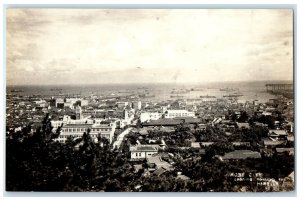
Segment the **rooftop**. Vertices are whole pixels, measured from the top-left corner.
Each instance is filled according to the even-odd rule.
[[[144,126],[175,126],[180,124],[181,122],[182,124],[182,120],[176,119],[159,119],[157,120],[151,120],[147,123],[143,123]]]
[[[192,124],[193,123],[198,124],[203,123],[203,120],[198,118],[188,117],[175,117],[174,120],[180,120],[186,122],[184,123],[188,123]]]
[[[190,111],[186,110],[168,110],[165,112],[166,114],[171,113],[192,113]]]
[[[245,128],[249,129],[250,127],[249,123],[237,123],[237,126],[240,128]]]
[[[196,148],[200,148],[200,143],[198,142],[192,142],[191,145],[191,147]]]
[[[279,135],[287,135],[286,131],[284,130],[269,130],[269,134],[272,135],[272,134]]]
[[[224,160],[232,160],[230,159],[237,160],[251,158],[261,158],[261,156],[259,152],[255,152],[250,150],[235,150],[235,151],[227,153],[221,158]]]
[[[158,176],[162,174],[168,170],[164,168],[159,168],[152,173]]]
[[[275,141],[269,140],[265,140],[263,141],[265,146],[274,146],[279,145],[284,143],[284,141]]]
[[[110,124],[94,124],[93,123],[92,128],[103,128],[110,127]]]
[[[192,118],[176,118],[172,119],[165,119],[151,120],[147,123],[143,123],[144,126],[174,126],[179,125],[184,122],[190,124],[197,124],[202,122],[202,119]]]
[[[294,148],[276,148],[276,152],[280,153],[287,152],[290,154],[294,155]]]
[[[157,145],[135,145],[137,146],[132,146],[130,147],[130,151],[151,151],[151,152],[159,150],[157,149]]]
[[[88,128],[92,127],[93,124],[66,124],[68,125],[64,125],[63,128],[84,128],[88,127]]]
[[[175,178],[178,179],[180,179],[184,181],[191,179],[190,178],[184,175],[179,175]]]
[[[159,168],[163,168],[167,170],[168,170],[171,165],[167,162],[162,160],[160,156],[154,156],[147,158],[147,162],[149,163],[153,163],[154,164]]]

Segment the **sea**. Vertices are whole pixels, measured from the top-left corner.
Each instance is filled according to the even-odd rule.
[[[90,96],[109,97],[119,96],[119,97],[137,94],[142,95],[141,100],[144,101],[158,101],[156,102],[168,101],[178,99],[198,99],[204,96],[212,96],[218,98],[228,95],[237,95],[239,102],[253,101],[255,100],[261,103],[267,102],[270,99],[276,98],[276,96],[267,92],[265,84],[276,83],[293,83],[290,81],[286,82],[280,81],[257,81],[253,82],[221,82],[199,83],[145,83],[123,84],[105,84],[83,85],[75,84],[77,85],[12,85],[6,87],[6,94],[13,94],[23,96],[33,96],[33,95],[45,97],[65,96],[90,97]]]

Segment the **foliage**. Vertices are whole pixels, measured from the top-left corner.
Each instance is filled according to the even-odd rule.
[[[124,154],[115,152],[110,149],[108,140],[98,137],[98,141],[96,144],[90,136],[89,132],[85,133],[81,139],[75,141],[70,138],[63,144],[54,141],[53,139],[58,137],[58,133],[53,133],[48,115],[44,120],[42,127],[34,133],[31,132],[30,126],[25,128],[21,131],[14,133],[7,137],[6,144],[7,148],[6,155],[6,189],[9,191],[99,191],[103,190],[108,191],[127,191],[127,187],[135,177],[132,173],[130,164]]]
[[[261,172],[267,177],[278,179],[286,177],[294,168],[294,158],[286,153],[258,159],[250,159],[235,161],[221,161],[214,155],[222,155],[233,150],[232,144],[227,139],[218,127],[208,127],[207,131],[200,131],[194,135],[197,139],[203,136],[208,140],[214,139],[216,143],[206,149],[205,155],[200,155],[199,149],[191,149],[179,148],[178,145],[186,145],[187,140],[193,139],[193,133],[184,126],[177,129],[173,132],[157,132],[149,133],[150,137],[162,135],[167,143],[175,141],[174,146],[170,146],[164,151],[173,155],[171,159],[174,168],[160,175],[151,174],[147,177],[148,165],[145,161],[141,163],[144,170],[134,173],[133,163],[129,161],[130,156],[129,147],[137,139],[135,134],[129,134],[122,145],[120,151],[112,150],[108,140],[99,136],[97,142],[91,139],[88,131],[79,139],[68,138],[65,144],[55,142],[55,138],[59,137],[60,129],[53,133],[49,118],[46,116],[40,128],[33,132],[30,126],[24,128],[20,131],[11,133],[6,137],[6,191],[13,191],[121,191],[168,192],[183,192],[190,191],[194,192],[205,191],[239,191],[242,187],[231,181],[227,175],[233,172]],[[254,127],[240,134],[244,140],[249,139],[254,143],[267,135],[267,130],[262,127]],[[179,171],[190,179],[184,180],[176,178]],[[254,189],[250,185],[248,191],[263,191],[266,189]],[[290,183],[284,189],[291,189]],[[216,138],[217,134],[221,137]]]

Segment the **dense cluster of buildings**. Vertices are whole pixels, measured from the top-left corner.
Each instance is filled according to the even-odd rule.
[[[266,103],[260,103],[255,100],[242,103],[238,101],[238,95],[219,98],[209,95],[198,98],[180,98],[167,101],[149,101],[137,94],[122,96],[114,96],[100,97],[95,95],[83,98],[72,96],[65,97],[19,96],[15,94],[8,94],[6,118],[7,122],[7,132],[20,130],[29,123],[37,124],[49,112],[54,132],[60,127],[60,134],[56,141],[63,143],[71,137],[74,139],[83,137],[84,133],[89,133],[93,140],[97,141],[99,137],[108,139],[110,143],[114,143],[116,135],[123,135],[121,144],[129,143],[130,159],[134,162],[134,166],[137,171],[143,171],[147,174],[154,174],[159,175],[172,169],[176,158],[187,160],[191,157],[200,157],[205,153],[207,148],[221,139],[225,139],[236,149],[221,156],[217,156],[221,161],[236,160],[243,160],[249,158],[260,158],[264,155],[269,155],[287,153],[294,156],[294,109],[293,100],[280,96],[275,99],[271,99]],[[257,144],[258,150],[251,150],[252,142],[241,137],[243,133],[258,127],[268,129],[268,135],[263,137]],[[188,149],[198,150],[196,155],[180,156],[180,150],[190,150]],[[223,136],[212,137],[216,131]],[[170,148],[177,149],[177,153],[169,152]],[[185,175],[179,173],[179,177],[187,179]],[[125,133],[128,126],[134,129]],[[146,159],[148,167],[142,165]],[[129,137],[134,139],[131,143]]]

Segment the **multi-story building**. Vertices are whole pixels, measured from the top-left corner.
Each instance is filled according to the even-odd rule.
[[[82,114],[82,110],[80,106],[76,106],[76,120],[81,119],[83,117]]]
[[[63,125],[60,135],[56,140],[63,143],[67,140],[67,138],[71,136],[75,138],[80,138],[83,136],[84,132],[88,132],[89,129],[90,133],[90,135],[94,141],[97,141],[97,138],[100,134],[100,136],[108,139],[111,144],[112,141],[116,126],[116,122],[102,122],[98,124],[71,124]]]
[[[120,109],[124,109],[128,104],[128,102],[118,102],[116,103],[118,108]]]
[[[61,108],[65,107],[64,106],[64,99],[62,98],[57,98],[56,101],[56,107]]]
[[[95,139],[100,133],[100,136],[105,138],[109,140],[110,144],[112,142],[114,134],[116,127],[116,122],[113,121],[109,122],[104,121],[99,124],[93,124],[90,133],[91,137]]]
[[[50,102],[50,106],[52,107],[56,107],[56,99],[52,97],[49,102]]]
[[[53,131],[54,133],[57,129],[59,127],[63,125],[63,121],[58,120],[56,121],[52,120],[51,123],[52,128],[53,126]]]
[[[89,105],[88,104],[88,100],[82,100],[81,99],[80,104],[81,107]]]
[[[72,124],[96,124],[101,122],[105,119],[99,118],[90,118],[90,116],[85,117],[80,119],[71,119],[71,117],[67,115],[64,115],[62,120],[52,120],[51,123],[52,128],[53,126],[53,131],[56,131],[57,128],[63,125]]]
[[[164,118],[169,118],[184,117],[195,117],[195,113],[194,112],[190,112],[186,110],[168,110],[164,113],[163,117],[164,115]]]
[[[143,122],[149,121],[152,120],[157,120],[162,117],[162,113],[154,112],[144,112],[140,114],[140,121]]]
[[[61,132],[58,138],[56,139],[55,140],[59,141],[57,142],[65,143],[65,142],[69,136],[70,137],[79,138],[83,136],[84,132],[87,132],[89,128],[90,129],[91,129],[93,124],[66,124],[68,125],[63,125]]]
[[[64,105],[64,107],[69,107],[67,108],[73,109],[74,107],[72,103],[70,102],[65,102]]]
[[[132,102],[132,108],[136,110],[140,110],[142,105],[141,101],[135,101],[137,102]]]

